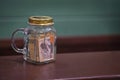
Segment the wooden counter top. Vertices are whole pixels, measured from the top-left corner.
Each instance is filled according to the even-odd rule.
[[[97,80],[95,79],[102,80],[120,80],[120,51],[106,51],[102,52],[85,52],[79,53],[57,54],[56,57],[56,62],[50,63],[51,64],[36,65],[29,63],[23,60],[23,56],[19,55],[9,56],[0,56],[0,80],[47,80],[49,79],[54,80],[52,79],[58,80],[56,79],[61,80],[68,79],[72,80],[76,79],[87,80]]]

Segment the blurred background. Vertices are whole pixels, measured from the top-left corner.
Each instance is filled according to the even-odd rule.
[[[58,36],[90,36],[109,35],[120,35],[120,0],[0,0],[0,39],[3,39],[10,38],[12,33],[15,29],[28,26],[27,21],[29,16],[37,16],[45,15],[50,16],[54,18],[55,23],[54,27],[56,28]]]

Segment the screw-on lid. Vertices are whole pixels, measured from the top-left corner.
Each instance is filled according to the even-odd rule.
[[[53,18],[48,16],[33,16],[29,17],[29,23],[30,25],[34,25],[47,26],[55,24],[54,23]]]

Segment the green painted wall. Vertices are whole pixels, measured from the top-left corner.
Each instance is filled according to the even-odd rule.
[[[60,36],[80,36],[107,35],[113,35],[120,34],[120,0],[0,0],[0,38],[10,38],[11,34],[15,29],[23,27],[27,27],[27,19],[29,16],[36,15],[48,15],[53,17],[55,22],[54,28],[55,27],[56,29],[59,37]]]

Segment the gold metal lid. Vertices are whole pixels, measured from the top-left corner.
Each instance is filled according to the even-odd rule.
[[[54,24],[53,18],[49,16],[32,16],[30,17],[29,18],[29,24],[32,25],[47,26],[49,26]]]

